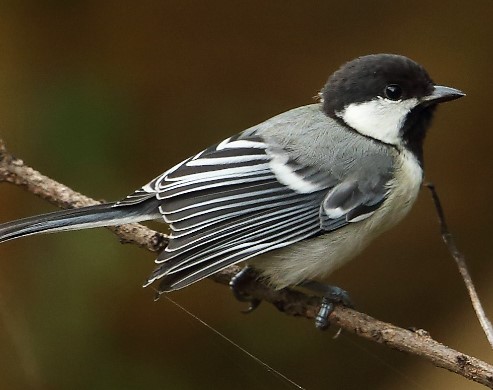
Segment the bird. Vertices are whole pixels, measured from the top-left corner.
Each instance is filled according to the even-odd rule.
[[[244,262],[275,289],[301,285],[324,278],[358,254],[375,238],[398,223],[408,213],[416,199],[423,179],[423,143],[437,105],[465,96],[462,91],[435,83],[423,67],[405,56],[394,54],[369,54],[345,63],[329,77],[316,102],[284,112],[228,138],[184,160],[120,201],[55,212],[0,224],[0,242],[35,234],[99,227],[158,219],[170,226],[169,242],[156,259],[156,267],[143,286],[158,281],[158,293],[166,293],[186,287],[234,264]]]

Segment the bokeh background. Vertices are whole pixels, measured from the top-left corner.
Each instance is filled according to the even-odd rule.
[[[491,218],[493,128],[491,116],[493,80],[493,4],[492,0],[462,1],[251,1],[48,1],[1,1],[0,6],[0,134],[10,151],[47,175],[97,199],[117,200],[180,160],[221,139],[295,106],[310,104],[330,73],[344,62],[362,54],[385,52],[404,54],[425,65],[435,81],[465,90],[467,98],[441,106],[426,144],[426,178],[436,183],[452,230],[467,260],[487,312],[493,317]],[[153,302],[153,290],[139,287],[153,268],[153,254],[119,242],[105,229],[29,238],[0,245],[0,389],[199,389],[282,389],[291,387],[166,300]],[[206,280],[171,296],[229,338],[308,389],[476,389],[481,387],[418,359],[343,333],[337,340],[331,338],[335,331],[318,332],[310,321],[284,316],[266,304],[247,317],[239,312],[242,307],[225,287]],[[330,281],[350,291],[358,309],[401,326],[424,328],[443,343],[490,362],[493,355],[478,324],[457,271],[440,238],[430,194],[423,190],[410,216],[351,263],[331,276]],[[53,210],[50,205],[9,184],[0,185],[0,222]]]

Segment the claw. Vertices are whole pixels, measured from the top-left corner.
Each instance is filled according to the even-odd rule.
[[[246,314],[251,312],[255,310],[260,304],[261,300],[253,297],[240,291],[239,289],[242,283],[243,283],[247,280],[256,278],[257,276],[255,272],[250,266],[245,266],[241,271],[231,278],[229,285],[236,299],[241,302],[248,302],[249,304],[247,309],[241,311]]]
[[[261,300],[256,298],[250,297],[249,304],[249,306],[245,309],[244,309],[240,311],[244,314],[248,314],[252,312],[260,305],[262,301]]]

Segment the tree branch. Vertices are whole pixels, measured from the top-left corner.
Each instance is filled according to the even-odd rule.
[[[442,238],[450,253],[456,262],[459,271],[462,277],[470,297],[471,302],[481,325],[491,347],[493,347],[493,326],[487,316],[483,308],[466,264],[465,257],[458,249],[453,236],[450,232],[445,219],[445,215],[437,192],[433,183],[424,184],[431,192],[439,220]]]
[[[435,341],[423,330],[414,331],[403,329],[348,308],[337,306],[330,316],[330,322],[349,332],[378,343],[385,344],[392,348],[422,357],[438,367],[444,368],[493,389],[493,366],[473,357],[461,353]],[[39,173],[8,153],[0,138],[0,182],[8,182],[20,187],[62,208],[72,208],[96,204],[99,203]],[[313,319],[320,308],[320,298],[306,295],[300,292],[288,289],[274,290],[257,280],[245,282],[242,288],[245,293],[259,299],[269,302],[285,314]],[[122,243],[131,243],[157,253],[164,248],[167,242],[167,236],[138,224],[129,224],[110,229],[115,233]],[[239,266],[232,266],[212,276],[216,282],[228,285],[231,277],[239,271]]]

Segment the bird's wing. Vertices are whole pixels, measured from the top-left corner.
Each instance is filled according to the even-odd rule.
[[[171,230],[169,245],[156,260],[159,265],[148,279],[148,284],[161,278],[160,291],[170,291],[182,288],[233,264],[263,253],[339,228],[350,222],[347,216],[361,204],[379,204],[370,197],[361,197],[360,201],[348,202],[347,196],[328,196],[341,185],[327,172],[321,172],[312,166],[299,164],[288,151],[268,143],[259,135],[250,133],[232,137],[188,159],[168,171],[122,202],[132,202],[139,198],[145,199],[152,192],[160,201],[160,211]],[[340,206],[344,213],[339,215],[329,214],[339,198],[343,201]]]
[[[342,217],[344,217],[342,221],[344,224],[358,222],[370,217],[383,203],[390,192],[389,181],[391,176],[385,175],[380,175],[372,180],[349,178],[337,185],[328,192],[323,201],[320,207],[320,225],[323,230],[330,231],[340,227]]]

